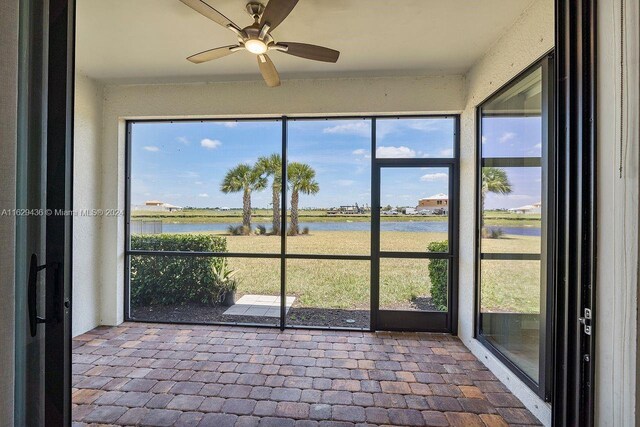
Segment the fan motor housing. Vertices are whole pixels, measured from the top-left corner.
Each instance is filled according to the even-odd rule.
[[[259,35],[261,30],[259,24],[255,23],[254,24],[243,29],[242,31],[246,36],[247,39],[259,39]],[[274,42],[273,37],[268,33],[263,37],[263,42],[268,45]],[[241,38],[240,41],[245,42]]]
[[[264,11],[265,7],[264,5],[258,2],[251,2],[246,5],[246,7],[247,11],[252,18],[257,22]]]

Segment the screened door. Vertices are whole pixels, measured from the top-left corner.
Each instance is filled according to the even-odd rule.
[[[455,322],[457,262],[457,147],[457,122],[454,118],[436,117],[400,121],[391,119],[377,119],[378,130],[382,132],[377,135],[373,177],[374,187],[372,220],[373,236],[372,282],[375,305],[375,328],[383,330],[455,331]]]

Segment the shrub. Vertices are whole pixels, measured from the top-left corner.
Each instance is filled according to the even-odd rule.
[[[235,236],[244,235],[244,227],[241,225],[237,226],[231,225],[229,225],[227,229],[229,234]]]
[[[499,239],[504,235],[504,231],[500,228],[492,228],[488,231],[490,231],[489,238],[494,239]]]
[[[192,303],[218,303],[221,285],[214,274],[214,269],[221,269],[225,264],[224,258],[192,256],[138,255],[131,257],[130,266],[130,281],[131,305],[170,305]],[[213,252],[227,252],[226,238],[220,236],[181,234],[162,234],[158,235],[131,235],[131,249],[158,251],[190,251]]]
[[[431,286],[431,296],[433,304],[440,310],[445,311],[448,309],[448,259],[431,259],[428,267]],[[428,246],[428,252],[448,252],[448,241],[440,241],[438,242],[431,242]]]
[[[267,232],[266,227],[263,225],[257,225],[254,231],[255,234],[258,235],[265,235]]]
[[[217,299],[222,299],[224,297],[224,293],[229,292],[234,292],[237,290],[238,282],[234,277],[237,272],[236,270],[231,270],[228,266],[226,260],[220,265],[212,265],[212,274],[216,281],[219,286],[219,298]]]
[[[310,231],[309,227],[304,227],[301,234],[306,235],[308,235]]]

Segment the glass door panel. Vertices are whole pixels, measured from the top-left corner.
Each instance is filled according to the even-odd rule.
[[[551,65],[545,58],[479,106],[479,142],[480,169],[478,238],[479,242],[477,292],[479,300],[478,337],[490,350],[498,355],[518,376],[541,396],[545,398],[549,380],[545,376],[547,345],[546,339],[549,322],[547,280],[553,272],[548,263],[553,247],[553,240],[547,239],[549,219],[553,211],[553,198],[549,196],[548,189],[553,188],[552,161],[552,112],[548,102],[549,92],[548,72]]]

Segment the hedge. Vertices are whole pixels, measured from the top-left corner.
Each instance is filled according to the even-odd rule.
[[[444,311],[448,310],[448,259],[431,259],[428,267],[431,286],[431,296],[433,304],[440,310]],[[439,242],[431,242],[428,246],[428,252],[448,252],[448,241],[441,241]]]
[[[131,304],[140,306],[155,305],[171,305],[191,303],[217,303],[219,299],[220,288],[212,272],[213,265],[219,267],[225,262],[225,258],[184,256],[142,255],[133,255],[130,261],[130,280]],[[227,252],[227,245],[226,238],[217,236],[184,234],[161,234],[157,235],[131,235],[131,248],[138,250],[163,251],[182,251]]]

